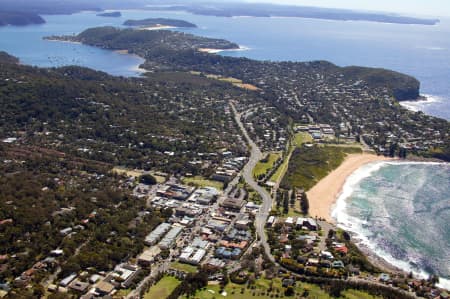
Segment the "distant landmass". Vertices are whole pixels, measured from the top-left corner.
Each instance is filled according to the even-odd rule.
[[[97,16],[106,17],[120,17],[122,16],[121,12],[117,11],[113,12],[109,12],[101,13],[97,14]]]
[[[129,20],[125,21],[123,25],[130,26],[147,26],[151,27],[166,26],[180,27],[189,28],[194,28],[198,27],[194,24],[183,20],[174,19],[162,18],[147,18],[149,19],[137,20]]]
[[[15,26],[22,26],[36,24],[44,24],[45,20],[40,16],[38,14],[22,12],[4,12],[0,11],[0,26],[14,25]]]
[[[336,9],[300,6],[262,4],[246,3],[219,3],[215,2],[206,4],[202,3],[186,5],[180,2],[174,2],[177,4],[163,6],[159,5],[151,6],[150,9],[155,10],[159,10],[186,11],[194,14],[211,16],[228,17],[242,16],[263,17],[294,17],[331,20],[350,21],[367,21],[385,23],[405,24],[432,25],[439,23],[439,19],[430,19],[418,18],[389,14],[361,12],[343,9]]]

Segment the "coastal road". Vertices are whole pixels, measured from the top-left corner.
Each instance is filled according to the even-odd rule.
[[[267,191],[267,190],[258,185],[253,176],[253,170],[256,165],[263,157],[263,155],[259,148],[250,137],[241,120],[241,114],[236,109],[233,103],[230,101],[230,105],[234,114],[235,119],[250,147],[251,151],[248,163],[244,167],[242,174],[244,179],[248,185],[256,191],[261,197],[263,202],[255,218],[255,226],[256,232],[268,258],[275,263],[275,259],[272,255],[265,233],[265,225],[272,206],[272,197]]]

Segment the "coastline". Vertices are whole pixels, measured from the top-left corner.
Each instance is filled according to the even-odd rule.
[[[405,108],[411,111],[416,112],[422,111],[423,112],[425,107],[428,105],[432,105],[432,104],[440,102],[440,101],[439,97],[426,94],[422,94],[419,99],[415,100],[407,101],[399,101],[400,105]]]
[[[413,157],[406,160],[400,160],[391,158],[379,157],[382,159],[376,159],[367,163],[363,163],[347,176],[343,178],[344,183],[337,195],[335,203],[330,208],[332,211],[331,223],[335,225],[339,222],[339,227],[350,233],[355,244],[373,265],[385,272],[405,275],[413,272],[415,279],[427,279],[431,273],[425,271],[422,267],[418,268],[410,265],[408,261],[394,257],[391,253],[371,242],[369,238],[360,232],[360,225],[355,225],[354,221],[358,222],[359,220],[342,212],[345,205],[344,200],[352,190],[351,186],[364,177],[369,176],[373,171],[377,171],[383,165],[399,165],[403,164],[412,165],[448,165],[448,163],[440,160],[417,157]],[[449,289],[450,285],[450,281],[446,278],[440,277],[440,282],[438,286],[445,289]],[[382,162],[380,163],[371,163],[373,162]]]
[[[324,219],[329,222],[334,224],[335,222],[331,214],[332,210],[345,183],[348,176],[349,176],[360,167],[371,162],[384,161],[389,161],[394,159],[382,156],[378,156],[374,154],[363,153],[361,154],[353,154],[347,155],[343,163],[321,180],[312,188],[307,193],[310,207],[309,210],[311,216]]]
[[[137,30],[162,30],[175,29],[179,27],[164,25],[160,25],[158,26],[145,26],[137,28]]]
[[[226,51],[245,51],[250,49],[248,48],[243,46],[239,46],[239,48],[225,49],[204,48],[198,48],[197,51],[199,52],[211,54],[217,54]]]

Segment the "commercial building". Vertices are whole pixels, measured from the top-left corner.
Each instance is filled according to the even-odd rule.
[[[144,242],[147,246],[151,246],[157,243],[165,233],[167,233],[171,227],[171,224],[167,223],[161,223],[159,226],[154,229],[151,233],[146,236]]]
[[[158,246],[162,249],[168,249],[172,246],[176,239],[182,231],[184,227],[174,226],[171,229],[165,236],[158,244]]]

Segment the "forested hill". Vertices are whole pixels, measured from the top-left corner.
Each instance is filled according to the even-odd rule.
[[[126,49],[143,57],[147,60],[146,67],[160,69],[171,69],[188,71],[194,70],[235,77],[242,79],[253,81],[256,75],[261,76],[270,68],[277,69],[294,65],[299,68],[305,68],[310,63],[268,63],[242,58],[226,57],[197,52],[201,48],[226,49],[240,48],[237,44],[225,40],[205,38],[183,33],[168,31],[154,31],[124,30],[108,27],[99,27],[85,30],[77,36],[62,37],[58,39],[70,39],[90,45],[108,49]],[[389,70],[359,67],[352,67],[340,68],[328,62],[322,62],[320,67],[326,73],[340,72],[349,79],[357,81],[363,79],[371,88],[387,88],[397,100],[411,100],[419,97],[420,81],[410,76]],[[316,67],[320,64],[316,63]]]
[[[188,172],[195,174],[209,174],[221,158],[217,153],[225,147],[236,153],[245,154],[246,148],[234,138],[238,131],[233,122],[231,116],[225,114],[225,110],[229,108],[227,99],[240,97],[239,89],[231,89],[224,83],[182,73],[161,73],[141,79],[128,79],[110,76],[104,73],[78,67],[67,67],[55,69],[43,69],[15,64],[8,56],[0,55],[0,94],[0,141],[10,138],[16,140],[13,144],[19,146],[36,146],[61,152],[78,157],[115,165],[123,165],[145,169],[157,169],[171,173]],[[214,156],[208,156],[208,166],[201,169],[190,163],[198,157],[198,153],[214,153]]]
[[[49,37],[49,39],[78,41],[90,45],[108,49],[127,49],[131,52],[144,56],[148,53],[171,50],[175,51],[194,50],[201,48],[228,49],[235,49],[240,47],[236,44],[222,39],[216,39],[200,37],[189,34],[164,30],[146,30],[124,29],[119,29],[112,27],[100,27],[88,29],[76,36]]]
[[[346,77],[357,79],[362,79],[372,86],[377,87],[387,87],[392,91],[395,98],[400,101],[405,100],[412,100],[417,99],[420,95],[420,82],[416,78],[400,73],[384,69],[360,67],[351,66],[343,68],[342,71]]]
[[[19,59],[15,57],[10,55],[7,53],[3,51],[0,51],[0,63],[8,63],[17,64],[19,61]]]
[[[25,12],[18,12],[0,11],[0,26],[14,25],[15,26],[22,26],[36,24],[44,24],[45,20],[40,16],[38,14]]]

